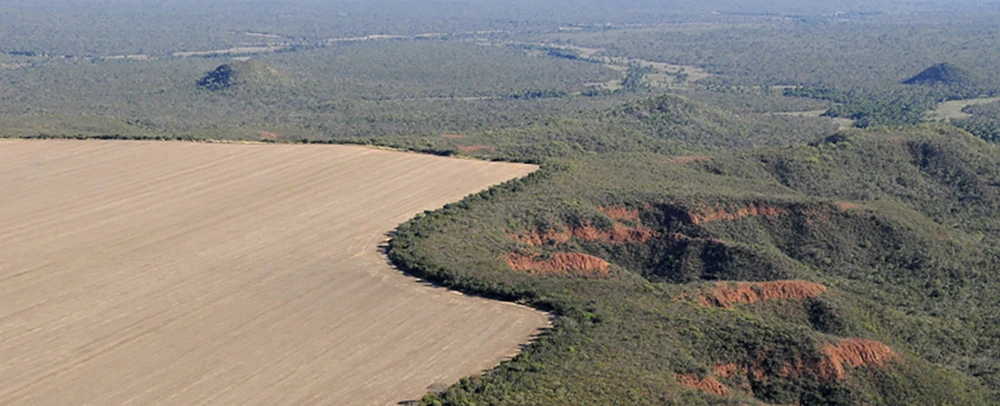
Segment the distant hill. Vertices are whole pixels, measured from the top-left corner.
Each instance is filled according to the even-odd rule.
[[[822,134],[831,133],[835,128],[832,124],[827,128],[818,123],[773,116],[741,115],[677,95],[664,95],[658,97],[634,101],[604,114],[601,119],[620,128],[628,128],[657,139],[675,143],[688,150],[707,150],[721,147],[732,148],[748,148],[765,145],[782,145],[796,141],[809,141]]]
[[[216,91],[239,87],[266,88],[278,87],[288,83],[288,79],[281,76],[278,71],[261,63],[253,61],[234,61],[219,66],[198,80],[197,85],[206,90]]]
[[[926,69],[915,76],[904,81],[903,84],[912,85],[945,85],[951,87],[957,86],[960,87],[975,86],[979,82],[975,76],[959,66],[947,62],[934,65]]]
[[[653,152],[684,155],[697,154],[729,148],[744,149],[760,146],[776,146],[799,142],[808,142],[834,133],[837,127],[827,118],[806,118],[769,115],[738,114],[678,95],[663,95],[657,97],[633,101],[604,111],[582,113],[577,117],[555,119],[518,128],[505,128],[485,134],[470,134],[459,141],[449,140],[455,152],[484,158],[536,162],[584,151],[599,153]],[[469,149],[469,146],[488,147]]]

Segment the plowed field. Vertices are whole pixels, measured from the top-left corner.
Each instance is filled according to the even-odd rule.
[[[489,186],[533,171],[532,166],[451,159],[343,146],[201,144],[172,142],[0,141],[0,405],[197,405],[393,404],[422,396],[430,386],[444,386],[498,364],[548,321],[544,314],[513,305],[472,298],[425,285],[390,268],[378,247],[389,230],[422,210],[436,208]]]

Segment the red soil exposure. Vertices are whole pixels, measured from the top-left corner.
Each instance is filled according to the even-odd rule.
[[[722,396],[727,396],[730,390],[713,378],[711,377],[700,378],[693,375],[686,375],[678,374],[676,377],[677,382],[682,385],[692,389],[699,390]]]
[[[738,372],[739,368],[736,364],[731,363],[729,364],[718,364],[712,367],[714,374],[723,378],[727,378],[731,377],[734,373]]]
[[[778,377],[787,378],[797,374],[801,374],[806,370],[804,361],[800,358],[798,358],[792,363],[786,363],[782,365],[778,373]],[[755,377],[759,377],[761,380],[765,373],[760,365],[762,360],[758,360],[758,362],[751,370]],[[815,366],[812,370],[816,370]]]
[[[260,133],[260,139],[264,141],[275,141],[278,139],[278,135],[272,132],[262,131]]]
[[[823,381],[837,381],[842,380],[848,376],[846,366],[854,368],[866,366],[886,367],[890,362],[902,360],[900,356],[888,346],[875,341],[863,339],[845,339],[836,343],[824,345],[820,350],[822,356],[819,360],[799,358],[783,364],[777,371],[768,371],[765,367],[766,361],[773,356],[771,352],[774,348],[768,348],[758,354],[752,365],[744,369],[748,379],[758,382],[763,382],[772,377],[787,378],[795,376],[814,376]],[[714,367],[715,375],[723,377],[728,377],[741,369],[733,364],[719,364]]]
[[[819,221],[824,222],[828,222],[830,219],[828,215],[818,210],[812,209],[804,212],[806,222],[811,225]]]
[[[513,253],[507,254],[506,259],[509,266],[516,271],[539,275],[566,276],[593,279],[606,278],[610,276],[610,264],[603,259],[585,254],[560,252],[552,254],[548,259],[541,259],[537,256],[531,256]]]
[[[611,206],[609,207],[600,207],[599,210],[606,215],[611,218],[618,221],[640,221],[640,213],[638,209],[632,209],[620,206]]]
[[[572,237],[582,241],[601,241],[616,245],[636,242],[644,243],[656,236],[656,232],[646,227],[630,227],[620,224],[615,224],[611,230],[603,230],[588,224],[579,227],[575,227],[565,232],[557,231],[553,228],[541,233],[536,230],[514,234],[509,234],[509,237],[522,243],[536,247],[542,247],[567,243]]]
[[[477,152],[489,150],[494,150],[494,148],[489,146],[479,145],[469,145],[467,146],[458,146],[458,151],[468,153],[473,152]]]
[[[442,133],[441,138],[448,139],[463,139],[467,138],[463,135],[453,134],[443,134]]]
[[[571,237],[570,232],[561,232],[554,229],[550,229],[542,234],[536,230],[533,230],[527,233],[514,234],[508,235],[513,239],[522,243],[536,247],[543,247],[549,245],[555,245],[565,243],[569,241]]]
[[[684,164],[688,164],[697,162],[701,162],[710,160],[711,158],[707,156],[680,156],[669,159],[669,162],[673,163]]]
[[[867,366],[885,367],[889,362],[901,359],[899,355],[889,347],[879,342],[865,339],[844,339],[835,344],[828,344],[820,348],[824,358],[816,365],[816,372],[821,378],[831,380],[840,380],[846,377],[845,365],[855,368]]]
[[[839,202],[835,204],[837,205],[837,207],[842,211],[847,211],[857,209],[859,206],[856,204],[848,202]]]
[[[688,213],[690,220],[693,224],[698,225],[718,221],[731,221],[749,217],[763,217],[772,218],[790,213],[787,209],[762,205],[750,204],[748,207],[739,209],[731,213],[724,208],[720,208]]]
[[[643,243],[653,238],[656,234],[653,230],[643,227],[629,227],[619,224],[615,224],[611,230],[603,230],[590,225],[586,225],[572,229],[572,236],[583,241],[601,241],[610,243],[615,245],[636,242]]]
[[[771,282],[740,282],[736,283],[718,282],[714,288],[699,295],[699,303],[709,307],[720,307],[729,309],[738,304],[749,304],[772,300],[800,300],[816,297],[827,290],[826,286],[814,283],[802,281],[773,281]]]

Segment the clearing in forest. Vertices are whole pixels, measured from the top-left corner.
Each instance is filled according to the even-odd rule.
[[[548,323],[546,315],[523,307],[466,296],[424,285],[390,268],[378,247],[389,230],[423,210],[435,208],[488,186],[530,173],[534,166],[461,160],[344,146],[210,144],[168,142],[39,141],[0,141],[0,383],[0,404],[47,405],[83,404],[192,405],[392,404],[421,397],[430,386],[447,385],[496,365]]]
[[[773,113],[774,115],[785,116],[801,117],[814,118],[823,117],[825,113],[829,111],[828,109],[822,109],[820,110],[816,110],[792,112],[785,112]],[[854,127],[856,123],[854,119],[839,117],[829,117],[838,127],[838,130],[842,130],[852,128]]]
[[[937,121],[955,119],[961,119],[973,116],[963,111],[966,107],[975,105],[986,104],[1000,101],[1000,97],[994,97],[992,98],[986,98],[946,101],[938,104],[935,110],[930,111],[925,115],[925,119],[931,121]]]

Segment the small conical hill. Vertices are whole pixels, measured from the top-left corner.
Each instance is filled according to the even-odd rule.
[[[964,69],[950,63],[940,63],[926,69],[915,76],[904,81],[903,83],[909,85],[935,85],[958,86],[965,86],[974,85],[976,81],[975,77],[970,73]]]
[[[284,78],[274,69],[258,62],[250,61],[234,61],[219,66],[214,70],[208,73],[197,82],[198,86],[204,89],[215,91],[239,87],[274,87],[284,85],[288,80]]]

